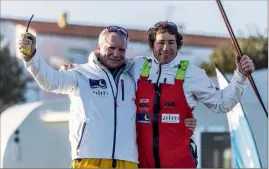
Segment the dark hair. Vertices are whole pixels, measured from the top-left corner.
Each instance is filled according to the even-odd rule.
[[[177,31],[174,30],[176,29],[172,29],[169,25],[165,24],[163,26],[159,27],[153,27],[149,29],[147,33],[148,37],[148,42],[151,49],[153,49],[153,46],[156,39],[156,35],[160,33],[164,33],[167,32],[172,35],[175,35],[176,39],[177,47],[177,49],[180,49],[183,44],[183,38],[182,34],[181,34]]]

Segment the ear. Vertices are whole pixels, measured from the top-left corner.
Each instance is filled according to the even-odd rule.
[[[154,47],[153,46],[151,47],[150,48],[152,52],[154,51]],[[154,45],[154,44],[153,43],[153,45]]]

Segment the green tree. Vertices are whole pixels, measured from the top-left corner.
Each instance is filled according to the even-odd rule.
[[[24,79],[22,66],[20,66],[20,64],[17,58],[11,55],[9,50],[8,45],[2,46],[1,44],[0,53],[0,113],[8,107],[9,107],[17,103],[25,101],[24,97],[24,93],[26,85],[25,83],[25,79]],[[0,37],[0,41],[2,42],[3,38],[4,37]]]
[[[258,69],[267,68],[268,66],[268,37],[262,36],[263,35],[260,35],[256,36],[249,36],[248,38],[244,39],[238,39],[238,42],[243,54],[247,55],[253,60],[256,70]],[[216,48],[210,57],[210,61],[201,63],[200,67],[206,70],[207,74],[210,76],[216,76],[215,72],[214,67],[215,69],[214,63],[218,64],[222,70],[226,73],[231,73],[236,69],[235,60],[236,56],[236,52],[232,43],[228,43],[230,44]]]

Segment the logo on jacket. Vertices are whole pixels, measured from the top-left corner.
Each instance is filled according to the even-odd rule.
[[[139,103],[145,104],[143,103],[148,104],[149,103],[149,99],[141,99],[140,98]]]
[[[89,79],[90,87],[93,88],[99,88],[106,89],[107,88],[106,81],[103,79],[95,80],[97,79]]]
[[[145,123],[149,124],[150,122],[150,115],[147,113],[137,113],[137,122],[140,123]]]
[[[180,119],[180,118],[179,114],[162,114],[162,122],[165,123],[179,123]]]
[[[146,111],[146,113],[149,109],[149,99],[141,99],[140,98],[138,107],[139,111],[143,112],[144,111]]]
[[[165,101],[164,103],[164,107],[167,108],[175,108],[176,106],[175,101]]]
[[[103,90],[96,90],[94,91],[93,92],[93,93],[99,96],[103,96],[103,97],[108,95],[108,92]]]

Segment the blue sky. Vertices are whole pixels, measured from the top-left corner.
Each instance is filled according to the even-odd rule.
[[[68,18],[70,23],[74,23],[92,25],[101,25],[105,26],[115,24],[127,27],[127,28],[146,29],[148,28],[158,21],[168,19],[173,22],[180,23],[185,25],[185,33],[201,34],[223,36],[229,36],[222,18],[214,0],[200,1],[32,1],[22,1],[24,0],[15,1],[1,0],[1,17],[12,17],[16,18],[29,19],[31,14],[35,14],[34,20],[41,20],[56,21],[62,12],[68,12]],[[256,29],[267,36],[267,0],[258,0],[254,1],[248,0],[226,0],[222,2],[235,33],[238,36],[243,36],[255,33]]]

